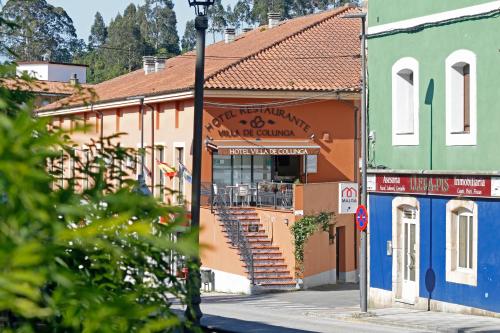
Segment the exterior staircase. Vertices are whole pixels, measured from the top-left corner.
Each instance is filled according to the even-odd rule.
[[[292,276],[283,258],[282,253],[278,246],[273,246],[272,242],[262,225],[259,217],[255,210],[251,208],[224,207],[216,210],[218,220],[225,234],[228,245],[237,249],[244,267],[248,275],[249,280],[253,282],[255,292],[260,292],[280,290],[296,290],[296,282]]]

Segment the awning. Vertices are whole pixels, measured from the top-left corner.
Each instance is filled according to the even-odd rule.
[[[207,142],[207,147],[218,152],[219,155],[318,155],[321,147],[308,140],[214,140]]]

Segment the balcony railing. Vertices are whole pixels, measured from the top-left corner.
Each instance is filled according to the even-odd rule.
[[[222,205],[229,207],[247,206],[260,207],[288,210],[293,209],[293,202],[294,184],[290,183],[274,182],[259,182],[255,184],[224,185],[208,183],[202,183],[202,196],[201,205],[213,206]]]

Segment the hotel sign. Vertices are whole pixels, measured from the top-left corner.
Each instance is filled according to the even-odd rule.
[[[251,148],[243,147],[239,148],[237,147],[233,148],[229,147],[218,147],[218,155],[315,155],[319,154],[319,148],[279,148],[281,147],[271,148],[259,147]]]
[[[397,174],[378,174],[374,175],[369,175],[368,184],[368,191],[374,192],[391,193],[403,193],[433,195],[450,196],[477,197],[498,197],[500,195],[492,184],[497,184],[497,178],[493,178],[488,176],[446,175],[419,175]]]

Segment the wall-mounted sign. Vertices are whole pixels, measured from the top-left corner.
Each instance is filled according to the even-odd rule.
[[[305,162],[306,164],[306,168],[305,168],[307,173],[317,173],[318,167],[318,160],[317,155],[308,155]]]
[[[238,110],[228,110],[214,116],[212,120],[205,125],[205,129],[210,133],[215,130],[221,138],[248,137],[296,137],[296,130],[310,135],[311,127],[306,121],[292,113],[281,109],[268,107],[264,108],[245,107]],[[231,126],[226,125],[231,121]]]
[[[380,174],[370,175],[368,182],[367,191],[389,193],[405,193],[434,195],[451,196],[478,197],[483,197],[500,196],[500,184],[493,186],[491,185],[496,183],[490,176],[444,175],[424,175]],[[498,185],[498,191],[494,189]]]
[[[358,206],[358,183],[339,183],[339,214],[354,214]]]
[[[304,155],[319,154],[319,148],[258,148],[260,147],[252,148],[234,148],[218,147],[218,155]]]

